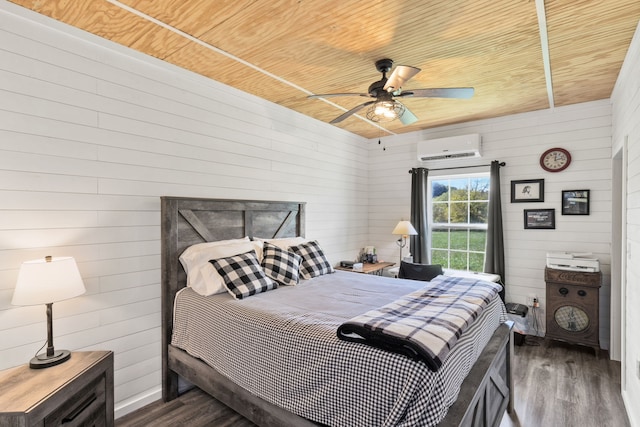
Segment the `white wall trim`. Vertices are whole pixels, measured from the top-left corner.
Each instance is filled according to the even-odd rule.
[[[151,390],[148,393],[135,396],[135,397],[128,399],[118,403],[115,407],[115,419],[117,419],[132,412],[156,401],[162,399],[162,390],[160,386],[156,388]]]

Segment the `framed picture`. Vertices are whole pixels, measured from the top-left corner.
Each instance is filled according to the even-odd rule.
[[[538,179],[534,180],[527,180],[511,181],[511,203],[532,202],[544,202],[544,179]]]
[[[532,209],[528,210],[524,210],[524,229],[555,229],[555,209]]]
[[[589,215],[590,207],[590,190],[562,190],[562,215]]]

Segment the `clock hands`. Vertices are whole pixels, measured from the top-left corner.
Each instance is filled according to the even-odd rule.
[[[540,157],[540,163],[541,167],[547,171],[552,172],[558,172],[563,170],[567,168],[571,162],[571,156],[567,150],[560,148],[552,148],[545,151]]]

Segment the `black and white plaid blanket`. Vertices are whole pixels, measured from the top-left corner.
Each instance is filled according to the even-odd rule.
[[[384,306],[359,315],[340,325],[337,332],[339,338],[348,341],[364,343],[381,349],[401,354],[416,360],[423,360],[433,372],[438,370],[461,335],[502,288],[499,284],[467,278],[449,278],[445,281],[443,276],[438,276],[430,282],[428,286],[404,296]]]

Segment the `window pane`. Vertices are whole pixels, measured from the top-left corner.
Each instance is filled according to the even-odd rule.
[[[470,253],[469,256],[469,260],[470,264],[469,266],[469,270],[472,271],[482,272],[484,269],[484,254],[480,253]]]
[[[435,179],[432,183],[432,198],[435,200],[440,200],[447,201],[448,199],[449,186],[448,185],[448,180],[443,180],[439,181]]]
[[[450,222],[456,224],[468,224],[468,213],[469,203],[465,202],[451,202],[451,215]]]
[[[463,199],[463,200],[467,200],[469,198],[467,198],[469,182],[468,178],[464,177],[466,178],[461,178],[453,179],[449,180],[449,185],[451,188],[452,192],[458,191],[457,192],[465,195]]]
[[[489,196],[489,185],[490,181],[488,177],[474,177],[470,179],[470,200],[488,200]]]
[[[484,230],[470,230],[469,243],[469,250],[476,251],[484,253],[485,249],[487,232]]]
[[[432,250],[431,253],[431,263],[434,264],[439,264],[443,266],[443,268],[448,268],[448,251],[444,250]]]
[[[467,244],[467,240],[468,238],[467,234],[467,230],[451,230],[450,234],[451,240],[451,244],[450,249],[467,251]]]
[[[440,223],[447,224],[449,221],[448,217],[449,215],[449,208],[447,203],[433,203],[433,223]]]
[[[432,242],[431,247],[435,249],[448,249],[448,230],[432,230]]]
[[[463,270],[467,270],[467,252],[450,252],[450,268],[455,269]]]
[[[469,222],[473,224],[486,224],[488,216],[487,217],[488,211],[488,202],[470,202],[469,205],[469,212],[470,218]]]

